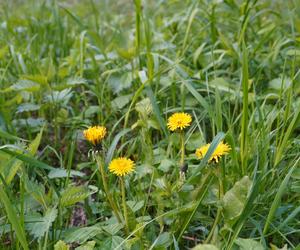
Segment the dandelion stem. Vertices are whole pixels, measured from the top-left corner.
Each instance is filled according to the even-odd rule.
[[[125,230],[127,235],[129,234],[128,219],[127,209],[126,202],[126,196],[125,189],[124,178],[122,177],[120,177],[121,190],[122,194],[122,202],[124,215],[125,223]]]
[[[114,212],[117,219],[120,224],[122,221],[119,214],[117,207],[114,202],[109,192],[107,184],[106,177],[102,161],[100,156],[98,155],[96,155],[96,161],[100,171],[103,185],[104,191],[108,200],[109,203]]]
[[[184,162],[185,151],[184,138],[184,131],[182,131],[180,132],[181,142],[181,154],[180,167],[183,166]]]

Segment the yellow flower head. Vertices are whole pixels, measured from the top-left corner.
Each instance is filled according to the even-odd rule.
[[[182,113],[175,113],[171,116],[169,117],[167,125],[169,129],[169,130],[174,131],[177,129],[183,130],[185,128],[189,126],[190,126],[192,119],[191,115],[190,115],[186,113],[180,112]]]
[[[110,172],[117,175],[118,176],[124,176],[134,171],[134,162],[131,160],[127,158],[123,157],[118,157],[120,158],[113,159],[109,165],[109,167],[108,167]]]
[[[228,154],[230,152],[231,148],[230,146],[222,141],[219,144],[211,156],[209,160],[209,162],[214,161],[217,163],[219,162],[219,158],[224,155]],[[208,150],[210,146],[210,144],[207,144],[197,149],[195,153],[198,158],[201,159],[204,157]]]
[[[90,127],[82,132],[85,138],[95,146],[99,144],[105,136],[107,132],[105,127],[101,126],[92,126],[94,127]]]

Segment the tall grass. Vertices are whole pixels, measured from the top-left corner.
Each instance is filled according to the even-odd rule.
[[[189,249],[198,245],[198,249],[278,249],[285,246],[289,249],[299,248],[299,191],[300,129],[299,40],[300,26],[299,5],[297,1],[248,0],[244,1],[144,1],[140,0],[106,1],[89,0],[85,1],[16,1],[1,1],[0,16],[0,220],[1,249],[154,249]],[[107,127],[108,133],[102,145],[101,157],[95,161],[95,154],[81,132],[89,126],[100,124]],[[108,167],[112,159],[120,156],[128,157],[135,162],[135,172],[121,180],[109,173]],[[192,124],[181,133],[168,131],[167,120],[175,112],[186,112],[192,116]],[[230,145],[231,151],[216,164],[209,159],[223,140]],[[195,149],[208,143],[212,143],[203,159],[196,158]]]

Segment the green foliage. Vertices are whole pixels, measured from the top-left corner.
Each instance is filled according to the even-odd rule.
[[[43,217],[36,218],[37,222],[30,223],[29,228],[30,232],[33,236],[35,238],[39,239],[44,236],[45,233],[48,233],[52,224],[55,220],[57,216],[57,209],[55,208],[48,208],[45,213]]]
[[[64,241],[60,240],[54,245],[54,250],[67,250],[71,249],[69,247]]]
[[[248,176],[244,176],[240,181],[236,182],[232,188],[226,192],[222,200],[223,209],[224,217],[225,221],[230,225],[232,225],[241,214],[244,208],[246,200],[247,200],[249,192],[251,188],[252,183]]]
[[[68,186],[61,194],[60,205],[63,207],[65,207],[73,205],[77,203],[78,202],[82,201],[91,194],[91,193],[87,187],[83,186]]]
[[[300,176],[299,168],[300,136],[300,79],[299,68],[300,6],[296,0],[278,1],[267,0],[187,1],[149,1],[143,0],[123,1],[38,1],[0,1],[0,249],[133,249],[297,249],[300,243],[299,224]],[[128,157],[135,163],[134,172],[121,179],[109,172],[108,165],[115,157]],[[192,116],[192,124],[183,131],[170,132],[166,126],[168,118],[175,112],[186,112]],[[94,147],[85,140],[83,130],[96,124],[107,127],[107,134],[100,145]],[[222,141],[228,143],[232,150],[217,163],[209,160]],[[194,150],[208,143],[212,143],[203,159],[198,159]]]

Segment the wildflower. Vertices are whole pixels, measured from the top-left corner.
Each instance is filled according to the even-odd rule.
[[[229,145],[227,143],[223,143],[223,141],[219,143],[219,144],[215,150],[212,154],[209,160],[209,162],[214,161],[217,163],[219,162],[219,159],[220,157],[229,153],[231,149]],[[208,150],[211,144],[207,144],[197,149],[195,153],[198,158],[201,159],[204,157]]]
[[[102,141],[105,136],[107,132],[106,133],[106,128],[102,126],[92,126],[94,127],[90,127],[82,132],[85,138],[95,146],[97,146]]]
[[[127,158],[123,157],[119,157],[111,161],[111,162],[109,165],[109,171],[118,176],[124,176],[130,173],[134,170],[134,162],[131,160]]]
[[[174,131],[177,129],[183,130],[185,128],[189,126],[190,126],[192,119],[191,115],[190,115],[186,113],[180,112],[182,113],[175,113],[171,116],[169,117],[167,125],[169,129],[169,130]]]

